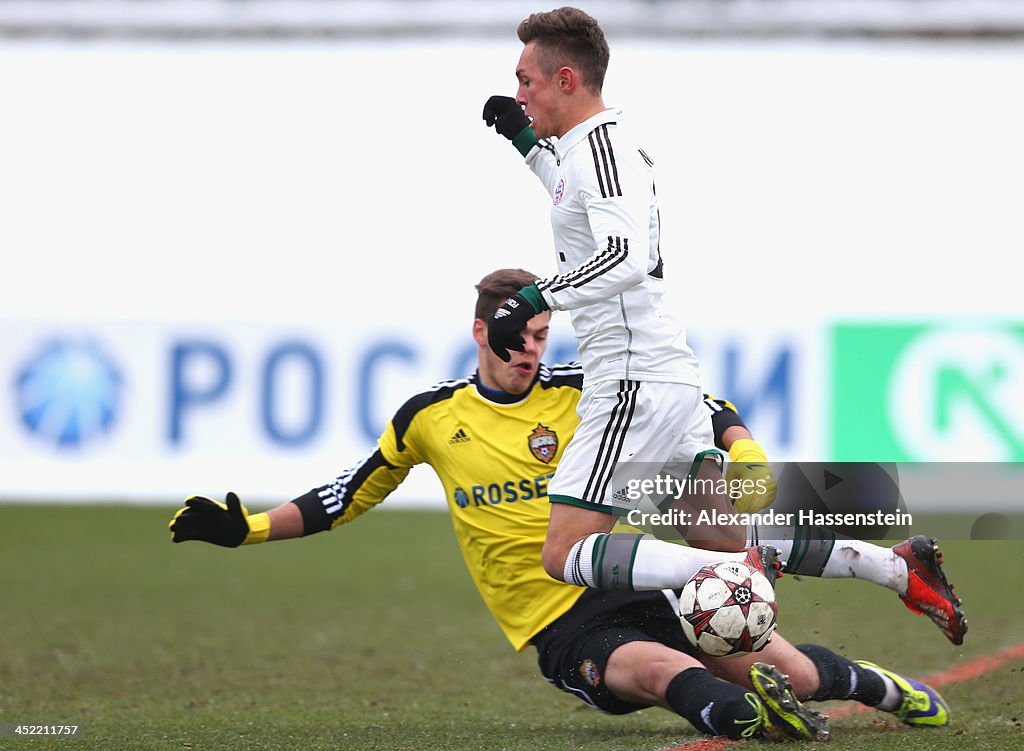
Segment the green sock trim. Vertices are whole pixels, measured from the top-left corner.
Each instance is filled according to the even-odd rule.
[[[794,529],[794,536],[792,548],[790,555],[783,570],[786,573],[795,573],[806,555],[807,544],[801,534],[801,529],[799,526]]]
[[[528,126],[522,129],[512,140],[512,143],[524,158],[531,150],[539,141],[539,140],[530,126]]]
[[[596,588],[603,589],[603,584],[602,567],[605,550],[610,535],[603,533],[595,543],[592,553],[592,570],[594,575]]]
[[[820,560],[820,565],[816,573],[808,574],[817,577],[821,577],[834,549],[836,539],[834,531],[818,528],[820,536],[819,543],[821,553]],[[831,536],[826,541],[826,534]]]
[[[628,579],[628,587],[630,591],[634,591],[633,580],[633,568],[639,545],[644,536],[645,535],[636,535],[636,540],[633,547],[629,562]]]
[[[783,569],[783,573],[800,574],[820,578],[835,546],[835,534],[826,528],[820,527],[797,526],[794,530],[793,550]]]
[[[543,297],[536,284],[531,284],[525,286],[519,290],[518,294],[525,298],[531,306],[536,314],[546,311],[549,307]]]

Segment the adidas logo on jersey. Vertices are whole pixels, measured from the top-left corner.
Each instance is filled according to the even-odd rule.
[[[494,317],[495,319],[502,318],[511,315],[511,311],[503,308],[500,308],[495,312]]]
[[[449,441],[449,444],[453,444],[464,443],[470,441],[470,437],[463,428],[459,428],[452,436]]]

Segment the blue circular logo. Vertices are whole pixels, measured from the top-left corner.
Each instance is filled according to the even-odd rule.
[[[120,400],[120,391],[123,379],[113,362],[97,344],[88,340],[57,339],[44,344],[40,352],[25,365],[16,378],[17,407],[22,422],[29,431],[62,448],[77,448],[97,435],[108,431],[114,423]]]
[[[461,508],[465,508],[469,503],[469,498],[465,491],[461,487],[457,487],[454,492],[454,499],[457,505]]]

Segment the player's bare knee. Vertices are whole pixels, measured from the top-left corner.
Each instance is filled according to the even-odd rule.
[[[660,655],[646,662],[637,668],[637,681],[648,692],[660,700],[664,699],[667,687],[674,677],[684,670],[694,667],[703,667],[697,660],[682,653]]]
[[[548,575],[559,581],[565,581],[565,564],[570,550],[575,541],[568,545],[558,539],[552,539],[550,532],[542,548],[542,565]]]

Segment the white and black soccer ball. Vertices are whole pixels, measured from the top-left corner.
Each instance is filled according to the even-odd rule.
[[[777,609],[774,589],[766,576],[744,563],[727,561],[709,565],[700,569],[684,586],[680,599],[680,619],[683,630],[690,642],[708,656],[725,656],[759,651],[765,647],[776,626]]]

